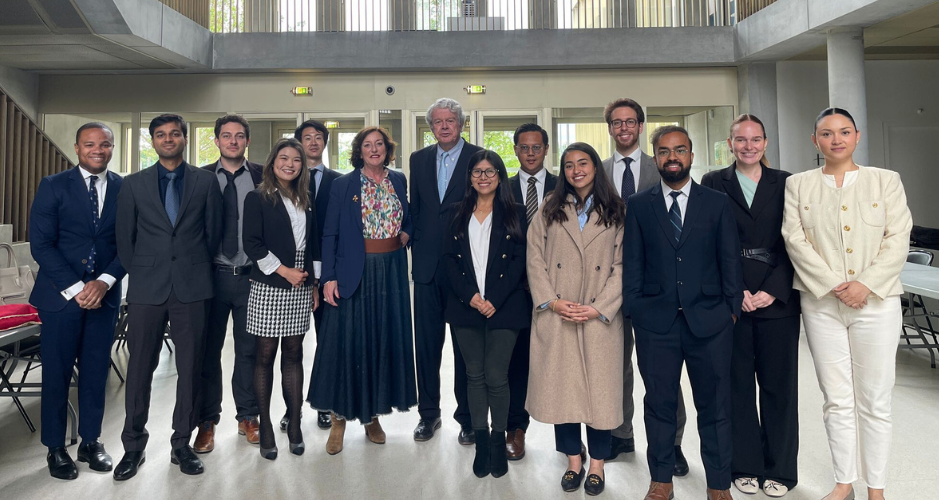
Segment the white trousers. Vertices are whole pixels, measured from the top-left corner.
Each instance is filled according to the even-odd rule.
[[[892,296],[882,301],[872,296],[862,310],[851,309],[831,294],[818,300],[808,294],[801,294],[802,316],[820,387],[824,397],[823,414],[833,462],[835,480],[839,483],[852,483],[860,478],[871,488],[884,489],[886,481],[886,465],[892,438],[891,403],[892,391],[895,381],[896,351],[902,323],[902,316],[899,296]]]

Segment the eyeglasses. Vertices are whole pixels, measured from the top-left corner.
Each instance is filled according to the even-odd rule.
[[[631,118],[626,120],[612,120],[610,123],[613,129],[617,129],[621,128],[625,124],[629,128],[634,128],[640,123],[635,119]]]
[[[541,153],[544,149],[544,147],[540,145],[535,145],[530,147],[527,145],[522,145],[520,146],[516,146],[519,152],[526,154],[530,151],[532,153],[537,155]]]
[[[484,173],[486,178],[492,178],[497,175],[497,171],[491,168],[485,170],[473,169],[471,172],[472,177],[477,179],[482,177]]]
[[[667,158],[673,153],[678,156],[684,156],[690,153],[690,150],[687,148],[682,146],[674,149],[662,148],[658,149],[655,154],[660,158]]]

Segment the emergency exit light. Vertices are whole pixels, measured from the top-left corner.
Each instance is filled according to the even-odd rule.
[[[340,124],[338,121],[327,121],[323,122],[327,129],[334,129],[339,128]]]
[[[470,85],[464,88],[468,95],[479,94],[486,94],[486,85]]]
[[[312,96],[312,87],[294,87],[291,91],[292,94],[296,96]]]

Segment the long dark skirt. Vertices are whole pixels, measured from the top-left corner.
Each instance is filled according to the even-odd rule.
[[[367,254],[361,284],[350,298],[339,298],[338,307],[326,305],[323,318],[323,330],[318,341],[307,401],[318,411],[331,411],[348,420],[357,419],[362,423],[369,423],[372,417],[391,413],[392,409],[404,411],[417,404],[417,395],[414,366],[410,296],[407,275],[406,250],[400,249],[389,253]]]

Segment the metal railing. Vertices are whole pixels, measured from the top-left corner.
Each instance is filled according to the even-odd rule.
[[[736,20],[737,22],[741,21],[772,4],[776,2],[776,0],[736,0]]]
[[[744,1],[752,9],[772,1],[720,0],[161,0],[168,5],[173,2],[207,3],[208,17],[205,26],[214,33],[269,32],[408,31],[478,31],[544,29],[591,29],[637,27],[730,26],[736,21],[735,8]]]

